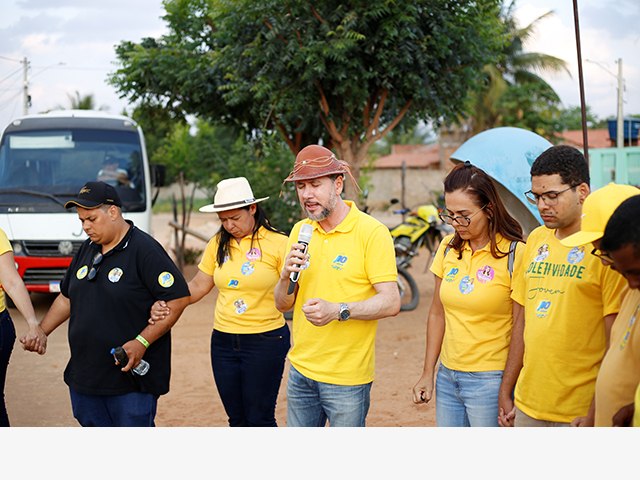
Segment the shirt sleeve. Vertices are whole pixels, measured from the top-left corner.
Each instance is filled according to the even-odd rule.
[[[395,282],[397,279],[397,268],[396,263],[395,250],[392,237],[388,228],[383,225],[381,225],[372,231],[371,237],[367,242],[367,250],[365,254],[366,269],[369,280],[372,284],[387,282]]]
[[[153,297],[159,300],[172,300],[190,295],[187,283],[182,274],[175,264],[164,250],[160,244],[150,244],[143,255],[138,252],[138,267],[140,272],[143,272],[141,276],[150,292],[152,292]]]
[[[524,304],[513,298],[514,286],[516,281],[521,281],[521,276],[523,272],[524,253],[526,246],[526,244],[522,242],[518,242],[516,246],[515,255],[512,274],[511,279],[511,290],[512,294],[511,296],[512,300],[516,301],[522,305]],[[515,274],[518,272],[518,275]]]
[[[217,241],[218,236],[216,235],[210,239],[206,247],[201,260],[198,266],[198,269],[209,276],[213,276],[217,264],[216,260],[217,256],[218,240]]]
[[[608,266],[602,265],[601,285],[603,308],[603,317],[612,314],[616,314],[619,312],[624,292],[626,291],[627,283],[624,277]]]
[[[444,237],[436,251],[433,256],[433,260],[430,267],[430,271],[440,278],[443,278],[444,272],[444,251],[449,243],[453,238],[451,234]]]

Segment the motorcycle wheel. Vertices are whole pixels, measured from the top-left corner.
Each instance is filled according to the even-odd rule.
[[[417,308],[419,300],[419,292],[417,284],[413,277],[408,272],[408,271],[402,268],[398,268],[398,273],[397,282],[401,300],[401,311],[411,311]]]

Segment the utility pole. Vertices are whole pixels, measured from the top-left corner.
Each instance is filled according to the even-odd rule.
[[[28,111],[31,101],[28,89],[28,73],[29,63],[26,56],[24,57],[22,62],[23,66],[23,114],[26,115],[29,113]]]
[[[617,148],[621,148],[624,147],[624,128],[623,124],[624,120],[623,113],[623,95],[624,87],[623,82],[622,63],[622,59],[619,57],[617,61],[618,65],[618,74],[617,78],[618,82],[617,99],[617,132],[616,136],[617,144]]]

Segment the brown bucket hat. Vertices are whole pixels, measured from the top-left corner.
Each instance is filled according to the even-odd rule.
[[[327,176],[341,174],[347,175],[351,180],[357,190],[360,190],[356,182],[351,173],[350,167],[348,163],[342,160],[337,159],[334,153],[325,147],[318,145],[308,145],[298,153],[295,160],[293,169],[284,182],[293,182],[312,179]]]

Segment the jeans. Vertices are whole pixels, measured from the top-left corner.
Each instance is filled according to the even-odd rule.
[[[315,381],[305,377],[291,365],[289,373],[287,391],[287,427],[324,427],[328,419],[330,427],[364,427],[370,404],[370,394],[372,383],[352,386],[337,385]]]
[[[92,395],[82,394],[70,388],[70,395],[73,414],[82,427],[155,427],[155,419],[157,408],[158,396],[150,393],[135,392],[119,395]]]
[[[503,371],[466,372],[451,370],[440,363],[436,379],[436,424],[440,427],[498,427],[498,394],[502,378]]]
[[[211,337],[211,360],[214,379],[231,427],[276,427],[275,411],[277,398],[283,375],[286,356],[290,346],[290,328],[286,325],[271,331],[255,334],[232,334],[213,330]]]
[[[0,427],[10,427],[9,420],[6,408],[4,390],[6,380],[6,376],[9,362],[16,337],[16,333],[14,325],[8,311],[6,309],[0,313],[0,386],[2,397],[0,403]]]

